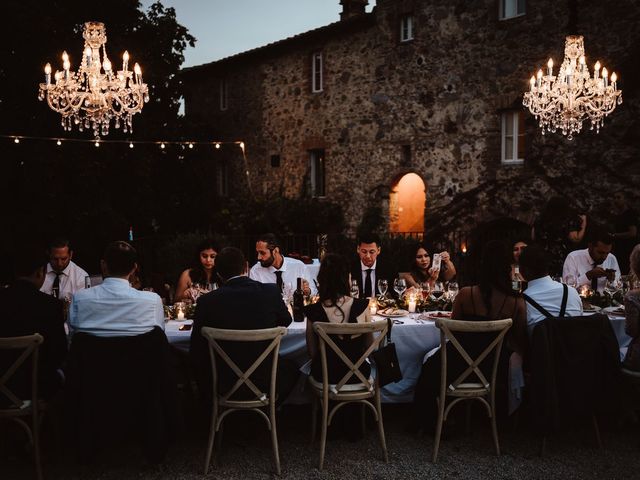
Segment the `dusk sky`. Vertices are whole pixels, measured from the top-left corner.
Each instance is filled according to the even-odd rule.
[[[197,39],[195,48],[188,48],[185,52],[185,67],[206,63],[248,50],[337,21],[342,8],[338,0],[162,0],[162,5],[175,8],[178,22],[188,28],[190,33]],[[142,5],[146,9],[154,0],[142,0]],[[370,0],[367,11],[371,11],[376,0]]]

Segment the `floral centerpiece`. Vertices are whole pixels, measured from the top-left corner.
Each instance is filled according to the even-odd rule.
[[[432,295],[423,296],[419,295],[412,296],[405,294],[400,299],[396,300],[387,297],[377,299],[378,309],[382,309],[390,307],[396,307],[411,311],[410,301],[415,301],[415,311],[418,312],[441,311],[452,311],[452,302],[448,295],[443,295],[439,298],[436,298]]]
[[[192,303],[185,303],[181,305],[176,304],[171,306],[165,305],[163,307],[164,311],[165,319],[173,320],[178,319],[182,320],[185,319],[193,319],[195,315],[196,304]],[[178,315],[182,310],[183,316]]]

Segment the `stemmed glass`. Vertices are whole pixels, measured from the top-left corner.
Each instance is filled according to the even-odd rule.
[[[575,276],[570,274],[565,277],[565,282],[569,287],[576,288],[577,286],[577,280]]]
[[[622,283],[619,279],[615,279],[613,280],[607,280],[606,284],[605,285],[605,292],[609,293],[612,299],[617,292],[622,289]]]
[[[195,303],[196,303],[198,298],[201,294],[201,285],[198,283],[193,283],[190,288],[189,290],[189,294],[194,304]]]
[[[359,298],[359,287],[357,281],[358,280],[352,280],[351,283],[350,292],[350,296],[353,298]]]
[[[394,281],[394,289],[398,294],[399,298],[401,298],[407,287],[406,288],[406,283],[405,279],[401,278],[396,278]]]
[[[385,279],[379,279],[377,282],[377,286],[378,290],[380,293],[380,299],[384,299],[388,290],[388,281]]]
[[[436,281],[432,290],[431,293],[436,299],[439,299],[444,293],[444,287],[442,281]]]
[[[420,284],[422,299],[426,301],[428,300],[431,291],[431,287],[428,281],[424,281],[426,282],[421,282]]]
[[[457,282],[453,281],[449,281],[447,287],[447,294],[450,301],[453,302],[455,299],[459,291],[459,287]]]

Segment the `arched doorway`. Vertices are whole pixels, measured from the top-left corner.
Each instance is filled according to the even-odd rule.
[[[409,232],[424,232],[424,216],[426,200],[426,190],[425,185],[421,177],[414,173],[409,173],[404,175],[392,186],[389,201],[389,216],[390,222],[389,229],[390,233]]]

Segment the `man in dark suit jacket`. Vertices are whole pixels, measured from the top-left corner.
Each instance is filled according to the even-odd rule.
[[[44,340],[39,349],[39,396],[46,398],[52,397],[62,385],[61,369],[67,354],[67,340],[64,328],[63,306],[62,302],[39,291],[45,279],[46,256],[43,249],[28,245],[15,252],[14,263],[15,280],[11,286],[0,290],[0,304],[3,310],[0,320],[0,337],[24,336],[38,333],[43,336]],[[25,399],[31,395],[30,380],[30,363],[23,365],[11,380],[10,389]],[[15,355],[8,353],[0,356],[0,370],[1,374],[16,359]],[[0,394],[0,402],[6,400]]]
[[[200,334],[203,326],[226,329],[246,330],[271,328],[279,326],[288,326],[292,320],[276,285],[258,282],[247,278],[247,263],[242,252],[238,248],[226,247],[216,257],[216,269],[224,284],[218,289],[199,298],[196,310],[191,339],[190,353],[202,391],[208,400],[211,396],[211,372],[207,341]],[[221,346],[234,362],[245,371],[265,349],[269,342],[242,343],[238,342],[220,342]],[[297,375],[297,369],[281,359],[279,363],[277,385],[281,401],[294,386]],[[230,388],[238,378],[221,359],[217,362],[219,381],[219,392]],[[267,390],[270,379],[270,362],[265,360],[260,367],[252,374],[251,379],[258,387]]]
[[[361,235],[357,243],[357,252],[359,260],[354,263],[351,272],[351,281],[355,280],[358,285],[360,298],[376,296],[380,294],[378,287],[378,280],[385,279],[388,283],[388,290],[385,294],[396,297],[397,295],[393,288],[394,279],[398,276],[398,272],[394,269],[379,256],[381,249],[381,243],[379,237],[373,234]]]

